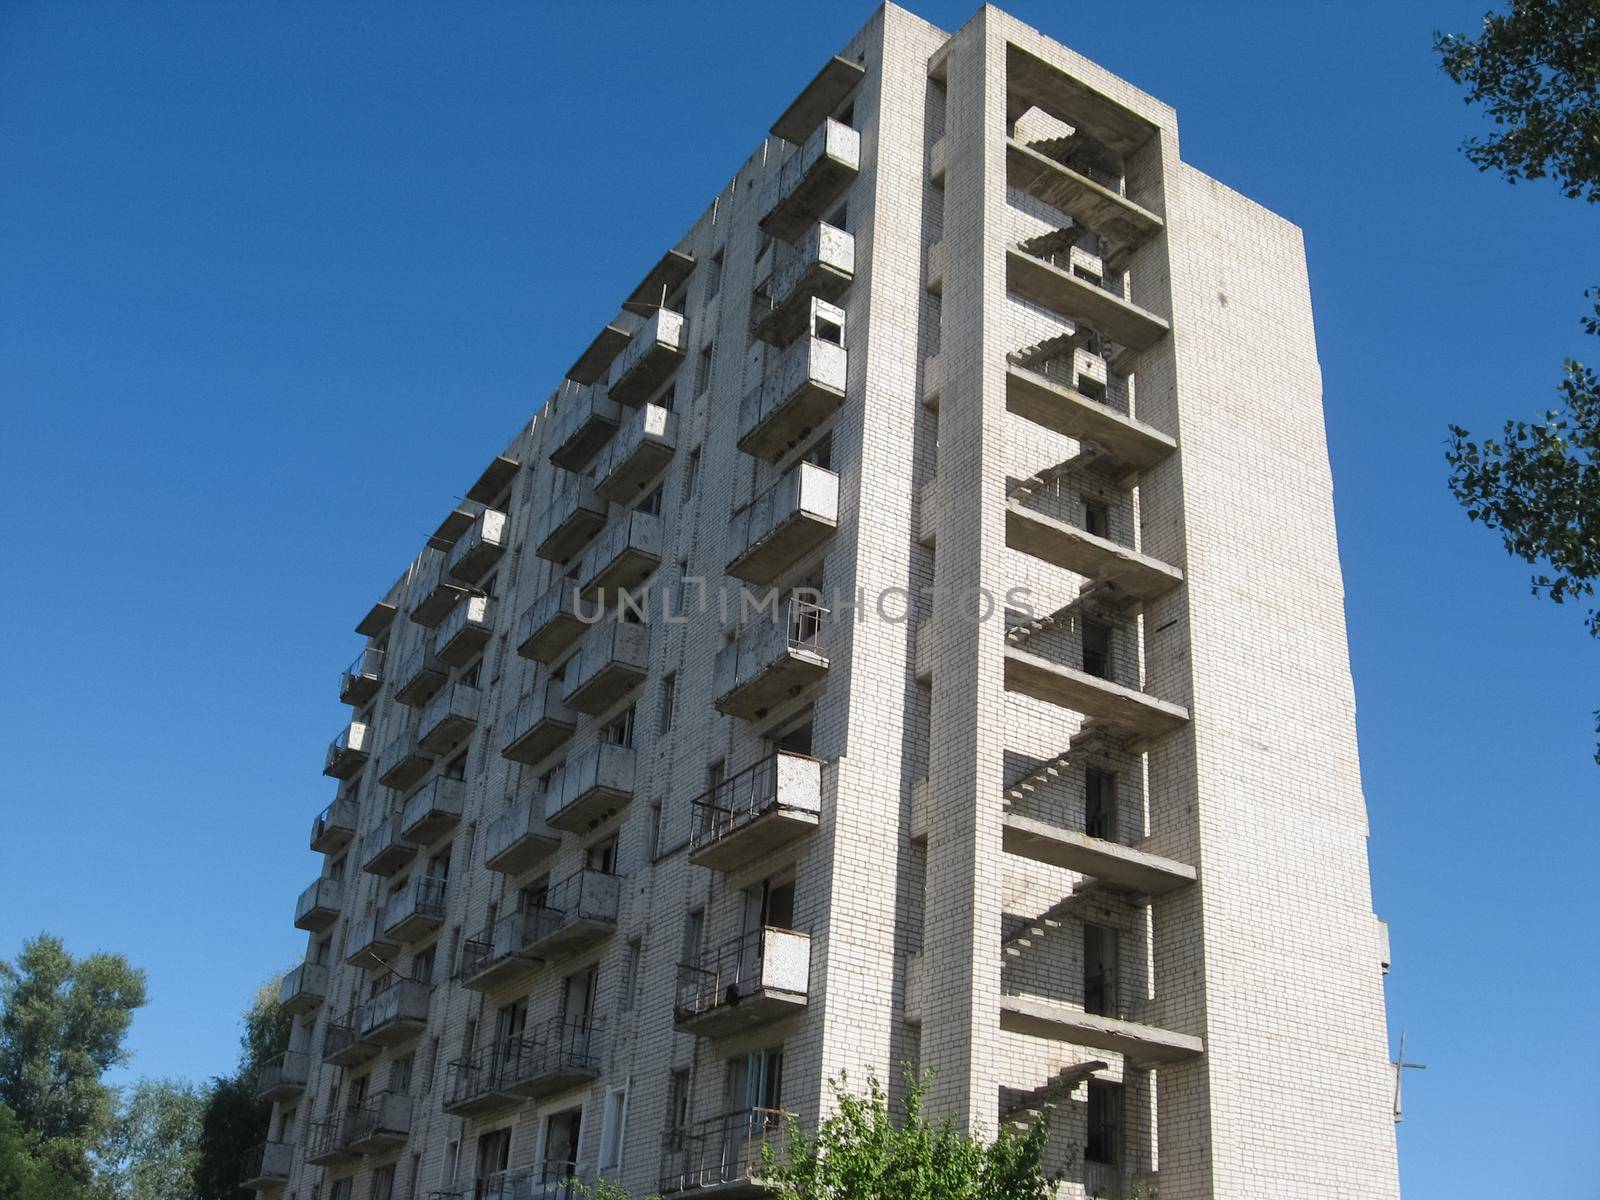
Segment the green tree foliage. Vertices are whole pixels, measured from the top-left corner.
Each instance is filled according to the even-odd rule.
[[[195,1194],[194,1182],[202,1117],[209,1099],[205,1090],[184,1081],[172,1079],[144,1079],[124,1093],[119,1113],[99,1154],[105,1194],[118,1200],[190,1200]]]
[[[270,1103],[256,1099],[255,1080],[260,1067],[287,1048],[292,1018],[279,1008],[279,977],[260,989],[242,1018],[244,1028],[238,1067],[232,1075],[213,1079],[201,1117],[198,1144],[193,1171],[195,1200],[237,1200],[240,1166],[245,1153],[264,1139],[271,1111]]]
[[[92,1151],[108,1130],[113,1116],[113,1091],[101,1081],[105,1071],[127,1059],[122,1044],[135,1010],[146,1002],[145,977],[118,954],[96,954],[74,960],[58,938],[43,934],[25,943],[15,963],[0,962],[0,1101],[13,1113],[36,1158],[78,1181],[89,1180]]]
[[[1450,79],[1466,87],[1465,103],[1482,105],[1496,128],[1491,136],[1467,139],[1463,152],[1482,170],[1499,170],[1508,181],[1553,177],[1566,196],[1600,201],[1600,0],[1513,0],[1509,14],[1487,14],[1480,37],[1435,34],[1435,47]],[[1447,456],[1450,488],[1472,519],[1500,532],[1506,551],[1535,567],[1531,588],[1557,602],[1593,595],[1600,568],[1600,374],[1569,358],[1559,387],[1560,407],[1546,413],[1543,421],[1507,420],[1500,438],[1475,439],[1467,429],[1451,425]],[[1600,304],[1583,324],[1590,334],[1600,334]],[[1591,608],[1587,623],[1591,634],[1600,639],[1600,614]]]
[[[0,1200],[89,1200],[88,1191],[82,1183],[35,1157],[28,1137],[14,1113],[5,1104],[0,1104]]]
[[[1463,152],[1482,170],[1499,170],[1509,182],[1553,176],[1566,196],[1594,201],[1600,198],[1600,0],[1513,0],[1510,13],[1486,13],[1482,35],[1475,39],[1459,34],[1435,34],[1435,48],[1450,79],[1466,88],[1465,104],[1482,104],[1497,130],[1491,136],[1466,139]]]
[[[893,1119],[884,1089],[877,1079],[869,1075],[866,1094],[852,1093],[844,1076],[833,1083],[837,1109],[813,1134],[791,1126],[784,1153],[764,1148],[763,1182],[773,1195],[790,1200],[943,1200],[1044,1200],[1050,1189],[1041,1164],[1049,1126],[1043,1120],[1023,1134],[1006,1127],[994,1143],[968,1138],[949,1120],[930,1125],[924,1114],[926,1081],[908,1073],[903,1120]]]

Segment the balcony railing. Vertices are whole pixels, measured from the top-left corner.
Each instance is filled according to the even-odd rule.
[[[465,587],[449,578],[446,572],[446,557],[444,552],[436,549],[425,550],[408,591],[411,605],[410,618],[414,623],[433,628],[466,592]]]
[[[379,783],[388,788],[402,790],[410,787],[422,779],[434,763],[434,757],[417,745],[411,733],[401,733],[392,739],[379,758],[377,773]]]
[[[383,1045],[394,1045],[418,1035],[426,1025],[432,988],[423,981],[391,977],[391,984],[370,998],[359,1010],[358,1032],[362,1038]]]
[[[322,1004],[327,993],[328,970],[325,964],[308,962],[297,965],[285,975],[280,986],[280,1008],[292,1014],[300,1014],[313,1011]]]
[[[567,707],[592,716],[602,713],[645,679],[649,671],[651,635],[650,625],[613,619],[591,628],[578,655],[568,660],[563,698]]]
[[[562,700],[563,680],[549,679],[524,696],[517,704],[509,724],[510,738],[500,752],[508,759],[528,764],[538,763],[571,738],[576,728],[577,716]]]
[[[763,717],[772,707],[797,697],[808,687],[825,678],[829,661],[822,646],[827,610],[811,602],[791,598],[777,620],[761,619],[718,652],[715,664],[715,709],[725,714],[754,720]]]
[[[549,1161],[536,1166],[505,1171],[491,1176],[483,1186],[474,1190],[470,1200],[579,1200],[594,1195],[591,1174],[585,1166],[577,1162]]]
[[[442,622],[435,636],[435,651],[440,661],[451,666],[464,666],[479,653],[492,635],[495,616],[495,601],[489,596],[468,596],[461,601]]]
[[[319,853],[335,853],[346,846],[353,840],[358,826],[359,810],[355,801],[348,797],[341,797],[334,800],[314,819],[309,840],[309,849]]]
[[[458,974],[463,986],[475,991],[488,992],[531,973],[538,965],[538,960],[528,949],[538,934],[538,924],[532,912],[519,907],[498,917],[496,921],[463,943]]]
[[[411,707],[421,707],[436,694],[449,677],[447,667],[438,658],[429,642],[425,640],[415,645],[399,663],[394,673],[394,698],[398,703]]]
[[[758,288],[752,306],[752,331],[758,339],[780,346],[787,346],[806,329],[813,299],[832,304],[840,300],[849,289],[855,270],[855,244],[851,234],[819,221],[780,263],[762,287]]]
[[[349,1148],[363,1154],[375,1153],[404,1144],[409,1137],[412,1119],[412,1099],[400,1092],[383,1092],[348,1110],[343,1138]]]
[[[440,776],[430,781],[420,790],[408,799],[401,813],[401,835],[407,841],[420,846],[429,844],[458,823],[463,811],[466,788],[464,780]]]
[[[584,476],[566,475],[559,480],[555,493],[539,520],[534,537],[537,555],[549,561],[563,563],[570,559],[605,525],[609,503],[597,493],[591,480]]]
[[[575,580],[562,577],[556,579],[534,603],[524,610],[518,622],[516,637],[516,652],[523,657],[549,665],[589,627],[580,614],[593,611],[583,607]]]
[[[341,702],[354,706],[363,705],[375,695],[381,685],[385,650],[369,646],[359,653],[349,667],[342,672],[340,677],[339,694]]]
[[[677,368],[683,359],[687,343],[686,322],[682,314],[660,307],[631,337],[626,347],[611,365],[608,391],[611,398],[626,405],[635,406],[649,399]]]
[[[386,933],[386,909],[381,905],[371,913],[351,920],[345,940],[346,962],[350,965],[370,967],[379,962],[386,963],[398,954],[399,944]]]
[[[600,1071],[602,1024],[598,1019],[558,1016],[535,1030],[507,1042],[498,1068],[500,1089],[518,1097],[537,1098],[565,1090],[598,1077]]]
[[[838,512],[838,477],[832,472],[812,463],[802,463],[754,501],[731,517],[729,529],[729,544],[736,552],[725,568],[728,574],[750,583],[767,585],[824,543],[836,532]]]
[[[784,352],[758,388],[746,395],[740,409],[738,447],[746,453],[770,461],[780,458],[794,448],[841,405],[845,393],[848,359],[844,346],[817,336],[802,338]]]
[[[458,680],[439,692],[423,711],[418,726],[418,745],[430,753],[443,754],[458,744],[473,731],[479,720],[482,698],[481,690]]]
[[[446,560],[446,569],[451,578],[466,584],[476,583],[502,555],[509,535],[509,522],[506,513],[492,509],[485,509],[477,515],[470,528],[452,545]]]
[[[403,888],[392,894],[385,906],[384,928],[387,935],[401,942],[413,941],[439,927],[444,919],[447,895],[447,881],[443,878],[416,874],[409,879]]]
[[[750,1108],[703,1121],[685,1130],[668,1134],[664,1144],[659,1190],[664,1196],[711,1189],[726,1189],[760,1185],[764,1146],[772,1146],[775,1154],[782,1150],[790,1115],[782,1109]]]
[[[482,1114],[520,1101],[501,1089],[500,1065],[510,1038],[496,1038],[470,1050],[461,1058],[447,1064],[443,1111],[454,1116],[469,1116]],[[475,1188],[470,1193],[473,1200],[484,1194],[483,1190]],[[460,1197],[467,1193],[455,1193]]]
[[[777,752],[728,778],[693,802],[689,861],[723,871],[735,870],[765,857],[817,828],[821,808],[822,760],[789,752]]]
[[[370,725],[353,720],[339,733],[330,745],[325,758],[324,774],[342,780],[348,780],[360,771],[370,756],[372,735]]]
[[[634,499],[646,485],[666,468],[676,449],[676,415],[668,409],[654,404],[645,404],[629,415],[607,447],[596,474],[598,493],[622,504]]]
[[[569,760],[546,794],[545,819],[550,827],[569,832],[584,833],[631,801],[635,785],[635,753],[632,747],[603,743],[591,747]]]
[[[340,910],[343,888],[342,880],[324,877],[316,880],[303,891],[297,899],[294,923],[297,928],[312,932],[319,932],[331,926],[337,918]]]
[[[636,510],[624,514],[605,531],[589,548],[584,557],[580,573],[581,594],[585,600],[603,602],[615,608],[616,594],[621,590],[637,589],[659,565],[662,559],[663,525],[660,516]]]
[[[488,825],[485,837],[485,865],[490,870],[507,874],[517,874],[532,867],[557,849],[560,843],[560,834],[549,827],[544,817],[546,800],[543,796],[525,795],[512,803],[508,809]]]
[[[404,814],[395,811],[362,837],[360,849],[361,868],[370,874],[391,875],[415,856],[419,848],[403,835],[401,824]]]
[[[574,472],[582,470],[617,429],[622,417],[622,408],[609,397],[603,385],[586,386],[563,397],[563,406],[554,439],[557,448],[550,453],[549,459],[555,466]]]
[[[611,873],[585,867],[550,888],[541,902],[530,909],[535,921],[534,938],[529,947],[530,953],[548,961],[593,945],[614,931],[617,920],[621,878]]]
[[[285,1142],[269,1141],[253,1148],[246,1153],[241,1163],[240,1180],[240,1189],[247,1191],[279,1186],[286,1183],[290,1175],[294,1159],[294,1145]]]
[[[363,1036],[361,1029],[363,1017],[360,1005],[330,1019],[324,1035],[323,1048],[323,1061],[330,1064],[347,1067],[357,1065],[377,1055],[381,1048],[378,1043]]]
[[[303,1092],[309,1078],[310,1059],[308,1054],[302,1051],[287,1050],[271,1058],[259,1068],[256,1080],[256,1093],[259,1099],[274,1101],[290,1098]]]
[[[772,926],[753,930],[703,954],[696,963],[679,966],[675,1003],[675,1024],[681,1029],[714,1039],[798,1013],[806,1007],[809,984],[810,935]]]
[[[824,218],[840,196],[858,174],[860,162],[860,133],[855,129],[829,118],[816,128],[782,165],[779,171],[768,178],[761,191],[759,207],[761,228],[775,237],[790,240],[802,234],[811,224]]]

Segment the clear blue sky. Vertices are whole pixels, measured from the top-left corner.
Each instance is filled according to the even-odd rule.
[[[300,952],[292,901],[317,868],[304,843],[310,818],[332,795],[319,761],[341,718],[334,677],[358,647],[350,627],[399,572],[441,512],[524,421],[643,270],[694,219],[811,72],[869,15],[868,4],[94,4],[0,3],[0,466],[11,614],[7,634],[0,958],[42,929],[63,935],[73,950],[116,949],[149,972],[151,1001],[132,1028],[133,1073],[211,1076],[234,1063],[238,1013],[257,984]],[[1600,210],[1477,174],[1455,149],[1475,120],[1433,64],[1431,28],[1472,28],[1487,0],[1321,5],[1015,1],[1010,9],[1177,107],[1186,158],[1306,229],[1327,394],[1379,912],[1392,922],[1391,1021],[1427,1070],[1411,1074],[1400,1149],[1409,1199],[1592,1194],[1600,1113],[1595,1023],[1600,974],[1590,857],[1600,837],[1590,713],[1600,702],[1600,653],[1575,610],[1535,599],[1494,538],[1470,526],[1444,490],[1443,427],[1452,419],[1479,429],[1548,407],[1563,355],[1600,352],[1579,330],[1583,288],[1600,280]],[[917,11],[950,29],[971,15],[968,4],[930,0]]]

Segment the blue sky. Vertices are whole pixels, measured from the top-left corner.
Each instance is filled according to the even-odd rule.
[[[5,652],[4,730],[16,756],[5,776],[0,958],[45,928],[79,951],[118,949],[150,973],[151,1003],[134,1022],[132,1073],[209,1076],[233,1065],[238,1013],[257,984],[300,952],[292,899],[317,868],[304,843],[310,818],[332,795],[319,760],[340,719],[334,676],[358,648],[350,627],[397,574],[439,516],[529,415],[644,269],[699,213],[804,81],[869,14],[868,4],[46,4],[0,2],[0,491],[14,599]],[[1327,395],[1379,913],[1392,922],[1391,1019],[1427,1070],[1410,1074],[1401,1157],[1408,1198],[1582,1193],[1595,1178],[1600,947],[1586,860],[1600,833],[1589,713],[1600,703],[1599,652],[1577,610],[1534,598],[1493,537],[1469,525],[1444,488],[1445,423],[1485,429],[1551,405],[1562,356],[1600,353],[1578,328],[1584,287],[1600,281],[1600,210],[1478,174],[1455,149],[1476,119],[1433,64],[1430,30],[1472,28],[1487,0],[1335,5],[1017,2],[1006,7],[1177,107],[1185,158],[1305,227]],[[916,11],[954,29],[972,7],[932,0]]]

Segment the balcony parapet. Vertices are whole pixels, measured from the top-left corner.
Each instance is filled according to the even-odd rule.
[[[411,877],[401,889],[391,894],[386,904],[383,926],[386,935],[398,942],[407,943],[415,941],[436,929],[444,922],[447,898],[447,882],[444,878],[426,875],[419,871]]]
[[[362,1037],[385,1046],[398,1044],[418,1035],[426,1025],[432,990],[430,985],[417,979],[391,978],[390,984],[372,996],[359,1010],[358,1028]]]
[[[446,571],[446,555],[442,550],[430,549],[424,551],[408,590],[410,621],[428,628],[435,627],[466,592],[465,586],[451,580]]]
[[[438,776],[431,780],[421,789],[407,799],[400,815],[400,838],[418,847],[427,845],[458,824],[463,812],[466,792],[466,781],[446,776]]]
[[[663,1146],[662,1163],[657,1189],[663,1197],[694,1193],[722,1197],[759,1195],[765,1191],[761,1177],[765,1147],[771,1146],[775,1153],[781,1152],[792,1115],[785,1110],[751,1107],[697,1123],[684,1132],[669,1134]]]
[[[785,348],[807,329],[815,301],[835,306],[848,291],[855,273],[855,248],[853,235],[819,220],[789,254],[781,256],[769,277],[756,288],[751,314],[751,332],[757,339]]]
[[[759,387],[746,395],[740,407],[738,448],[746,453],[773,462],[793,450],[842,404],[845,392],[848,360],[846,349],[836,342],[814,335],[790,345]]]
[[[529,910],[535,919],[535,936],[529,947],[530,953],[547,961],[566,956],[592,945],[615,931],[620,893],[620,876],[585,867],[551,887],[540,904]]]
[[[385,652],[381,648],[370,646],[362,650],[340,676],[339,695],[341,702],[356,707],[364,706],[377,692],[382,683]]]
[[[496,604],[492,596],[472,595],[463,598],[443,621],[434,638],[435,652],[439,661],[450,666],[459,667],[465,665],[482,650],[492,635],[495,616]]]
[[[485,837],[485,865],[489,870],[507,874],[517,874],[532,867],[553,853],[560,846],[560,834],[549,827],[544,817],[546,799],[532,795],[524,795],[518,799],[503,813],[489,824]]]
[[[542,513],[536,528],[534,539],[538,556],[548,561],[563,563],[569,560],[605,526],[609,503],[598,494],[592,482],[586,476],[566,475],[559,481],[548,508]]]
[[[459,680],[440,691],[422,712],[418,728],[418,746],[431,753],[443,754],[461,742],[478,724],[482,702],[482,691]]]
[[[707,1038],[721,1038],[758,1025],[766,1025],[805,1010],[809,986],[810,942],[809,934],[767,926],[731,940],[703,954],[697,962],[679,967],[674,1010],[675,1027]]]
[[[438,658],[428,640],[423,638],[400,661],[394,675],[394,698],[397,703],[415,708],[425,705],[438,691],[448,678],[448,668]]]
[[[298,965],[287,973],[280,984],[279,995],[280,1007],[285,1011],[296,1015],[313,1011],[322,1004],[327,994],[328,978],[328,967],[321,963],[306,962]]]
[[[361,868],[368,873],[387,876],[391,875],[416,855],[418,847],[404,837],[401,826],[403,812],[393,812],[363,836],[360,845]]]
[[[731,872],[755,863],[813,831],[820,821],[823,760],[781,750],[728,778],[693,802],[689,858],[694,864]]]
[[[790,598],[778,620],[762,617],[719,651],[714,665],[714,707],[723,714],[749,719],[760,719],[773,707],[791,700],[826,676],[829,660],[823,646],[827,610],[813,603]]]
[[[257,1099],[276,1101],[292,1098],[302,1093],[308,1083],[310,1060],[309,1055],[303,1051],[286,1050],[274,1056],[262,1065],[257,1074],[255,1083]]]
[[[368,724],[358,721],[352,721],[342,729],[330,745],[325,757],[324,774],[342,780],[348,780],[361,771],[371,754],[372,730]]]
[[[551,828],[583,834],[631,801],[635,784],[635,752],[631,747],[602,743],[590,747],[569,760],[546,796],[546,822]]]
[[[608,499],[621,503],[630,501],[667,466],[676,450],[677,416],[665,407],[647,403],[628,415],[606,449],[596,473],[596,491]]]
[[[507,515],[499,510],[485,509],[477,514],[472,524],[450,548],[446,562],[446,570],[450,577],[465,584],[475,584],[499,559],[505,550],[510,530]]]
[[[335,853],[351,843],[355,836],[359,819],[359,809],[355,800],[348,796],[335,798],[313,821],[309,839],[309,848],[315,852],[327,854]]]
[[[377,768],[378,781],[382,786],[402,791],[414,785],[424,777],[435,761],[433,756],[417,745],[413,733],[401,733],[392,739],[379,758]]]
[[[527,764],[536,764],[554,751],[574,735],[578,718],[562,699],[563,680],[547,679],[521,698],[512,714],[509,724],[510,738],[502,748],[502,757]]]
[[[753,584],[769,584],[827,541],[837,529],[839,477],[834,472],[811,463],[802,463],[730,519],[728,544],[736,551],[726,568],[727,574]]]
[[[339,879],[323,877],[317,879],[304,890],[297,899],[294,923],[297,928],[312,932],[322,932],[336,921],[340,911],[344,883]]]
[[[588,610],[583,608],[576,580],[560,576],[519,617],[516,635],[516,651],[520,656],[549,665],[587,629],[590,623],[582,618]]]
[[[585,386],[566,395],[554,438],[556,449],[550,453],[549,459],[553,465],[571,472],[581,471],[617,430],[621,422],[623,410],[619,404],[610,398],[603,385]]]
[[[647,624],[609,618],[590,629],[578,654],[568,661],[563,699],[568,708],[591,715],[599,715],[646,679],[650,665],[651,631]]]
[[[787,241],[801,235],[812,223],[822,220],[858,174],[860,163],[860,133],[856,130],[829,117],[817,127],[764,183],[759,199],[760,226],[768,234]]]
[[[637,589],[661,563],[664,525],[658,515],[634,509],[623,514],[592,543],[585,554],[580,572],[580,590],[583,600],[613,602],[620,591]]]
[[[626,347],[611,365],[608,389],[611,399],[629,406],[636,406],[647,400],[664,384],[681,363],[687,347],[687,326],[683,315],[666,308],[659,308],[631,337]]]

